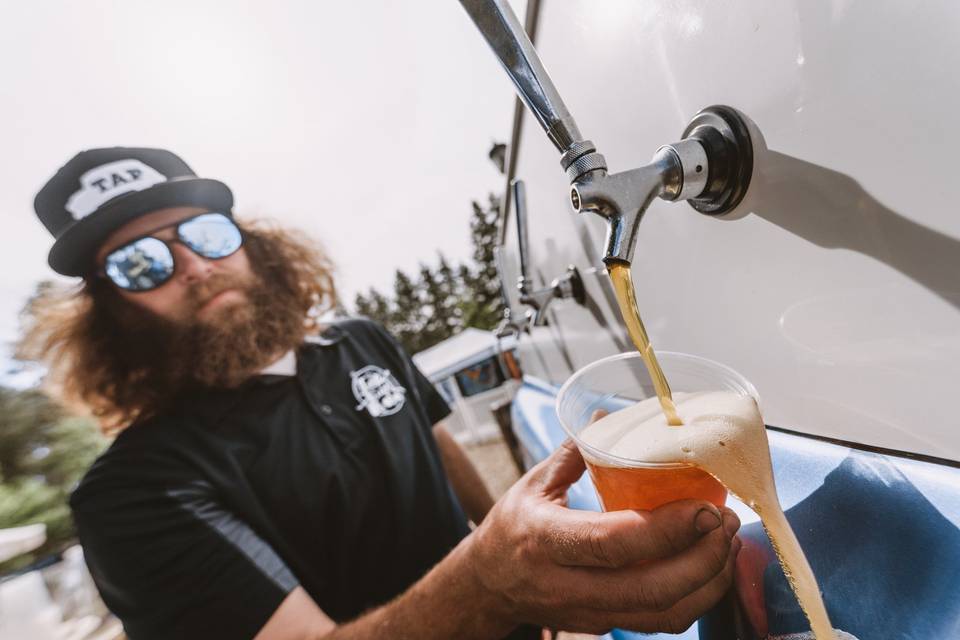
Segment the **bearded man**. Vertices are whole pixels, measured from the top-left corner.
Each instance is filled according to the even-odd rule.
[[[165,149],[111,148],[83,151],[64,165],[36,196],[37,216],[56,238],[48,262],[60,274],[83,278],[79,289],[66,293],[50,290],[30,305],[31,324],[19,351],[49,364],[49,380],[68,404],[84,404],[117,438],[84,477],[70,501],[88,565],[103,598],[133,640],[157,638],[252,638],[272,640],[327,638],[538,638],[540,632],[525,623],[591,632],[618,626],[642,630],[680,630],[720,599],[730,585],[739,523],[732,511],[689,500],[650,512],[586,513],[565,509],[565,491],[585,470],[578,452],[569,443],[527,474],[491,510],[492,500],[466,456],[442,425],[448,406],[389,334],[366,319],[351,319],[323,325],[318,318],[336,301],[330,264],[319,249],[292,232],[237,222],[232,215],[233,195],[224,183],[197,177],[182,159]]]

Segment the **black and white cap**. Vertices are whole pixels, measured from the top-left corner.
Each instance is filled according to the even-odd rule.
[[[223,183],[212,179],[199,178],[181,158],[169,151],[160,149],[114,147],[82,151],[65,164],[44,186],[35,197],[34,205],[37,216],[56,239],[48,257],[49,265],[60,274],[71,276],[87,276],[93,266],[93,258],[101,243],[115,230],[132,219],[158,209],[177,206],[203,206],[230,216],[233,203],[232,191]]]

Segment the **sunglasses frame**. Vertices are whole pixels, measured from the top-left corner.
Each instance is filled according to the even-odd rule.
[[[171,245],[177,243],[181,244],[198,256],[206,260],[221,260],[233,255],[244,246],[246,238],[243,230],[233,219],[230,215],[220,211],[207,211],[190,217],[173,224],[168,224],[154,228],[126,242],[110,251],[96,271],[96,276],[106,280],[118,289],[130,293],[143,293],[155,290],[169,282],[176,272],[177,267],[175,254]],[[106,271],[108,258],[115,253],[146,238],[151,238],[163,243],[170,253],[173,269],[168,277],[153,287],[136,289],[127,288],[120,285],[109,276]],[[189,243],[185,242],[180,231],[180,227],[202,217],[212,214],[219,215],[227,221],[236,229],[240,236],[240,242],[235,250],[225,255],[217,257],[211,257],[205,256],[194,249]],[[158,238],[152,234],[169,227],[175,227],[176,237],[169,239]]]

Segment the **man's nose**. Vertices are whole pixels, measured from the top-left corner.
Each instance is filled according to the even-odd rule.
[[[212,261],[200,256],[181,243],[173,243],[172,249],[176,266],[176,277],[185,284],[191,284],[205,280],[212,274],[213,270]]]

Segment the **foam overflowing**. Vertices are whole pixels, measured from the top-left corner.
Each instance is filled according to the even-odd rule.
[[[789,581],[805,613],[818,640],[831,640],[836,637],[828,618],[812,571],[782,511],[777,497],[764,422],[754,398],[730,392],[702,392],[698,393],[673,393],[673,399],[683,426],[669,425],[656,397],[648,399],[604,417],[585,428],[578,436],[585,444],[601,452],[625,459],[651,463],[686,463],[704,470],[719,480],[729,491],[760,516]],[[607,467],[622,464],[585,450],[584,455],[592,464]]]

